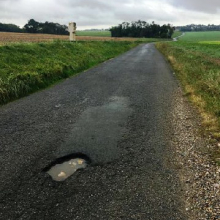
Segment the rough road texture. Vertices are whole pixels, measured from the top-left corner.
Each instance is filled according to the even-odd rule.
[[[153,44],[140,46],[114,59],[102,64],[75,77],[69,79],[49,89],[39,92],[0,108],[0,171],[0,219],[57,219],[92,219],[96,220],[139,219],[171,220],[186,219],[182,188],[179,178],[178,169],[170,163],[174,154],[171,141],[172,134],[168,131],[172,128],[173,120],[169,117],[173,109],[173,98],[178,89],[178,85],[169,67],[162,56],[155,48]],[[78,171],[64,182],[55,182],[45,173],[40,171],[57,158],[76,152],[87,154],[93,162],[87,169]]]

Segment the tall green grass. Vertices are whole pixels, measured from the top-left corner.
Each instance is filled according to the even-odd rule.
[[[137,42],[116,42],[112,41],[110,42],[106,41],[100,42],[81,42],[73,43],[61,41],[57,41],[52,43],[41,43],[19,44],[14,44],[0,47],[0,105],[14,99],[24,96],[30,93],[46,87],[56,82],[61,79],[66,78],[74,74],[91,67],[110,58],[114,57],[132,48],[138,44]]]

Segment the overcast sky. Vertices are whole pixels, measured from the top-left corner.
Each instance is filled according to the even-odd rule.
[[[176,26],[190,24],[194,23],[199,24],[220,24],[220,0],[135,0],[58,0],[0,0],[0,23],[11,23],[16,24],[22,27],[31,18],[41,22],[49,21],[53,22],[57,22],[61,24],[68,24],[68,22],[73,21],[77,23],[78,29],[99,28],[108,28],[123,22],[124,21],[129,21],[143,20],[149,22],[154,21],[159,24],[170,23]]]

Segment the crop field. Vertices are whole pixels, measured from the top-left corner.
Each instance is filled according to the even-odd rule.
[[[66,35],[60,35],[40,34],[34,34],[20,33],[0,32],[0,44],[16,43],[23,42],[45,42],[57,40],[62,40],[66,41],[70,38]],[[150,42],[154,42],[161,41],[161,39],[149,38],[118,38],[94,36],[77,36],[76,39],[78,41],[137,41]]]
[[[201,41],[198,43],[203,44],[211,44],[215,45],[218,44],[216,45],[220,44],[220,41]]]
[[[111,37],[111,32],[109,31],[77,31],[76,34],[78,36],[88,36],[103,37]]]
[[[220,32],[197,32],[195,33],[186,33],[178,42],[157,43],[157,47],[166,57],[171,64],[177,76],[181,82],[185,91],[185,93],[198,108],[202,116],[205,133],[211,136],[215,139],[220,140],[220,42],[219,44],[220,36]],[[215,153],[215,157],[220,156],[220,152]]]
[[[209,31],[205,32],[186,32],[184,36],[179,40],[182,41],[197,41],[195,42],[204,41],[220,41],[220,31],[212,31],[208,32]]]
[[[42,42],[56,40],[58,39],[63,40],[67,40],[68,38],[68,36],[57,35],[43,34],[34,34],[18,33],[4,32],[0,32],[0,42],[1,44],[14,42],[18,43],[19,42]]]

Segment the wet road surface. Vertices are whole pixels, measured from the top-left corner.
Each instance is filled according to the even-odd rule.
[[[172,107],[171,102],[178,85],[169,66],[153,44],[143,44],[114,59],[108,61],[100,65],[50,88],[0,107],[0,159],[1,163],[0,182],[0,219],[85,219],[127,219],[158,219],[162,220],[185,219],[180,185],[177,172],[168,161],[173,156],[169,142],[169,130],[171,123],[168,116]],[[85,169],[78,170],[63,182],[55,182],[43,169],[59,158],[80,152],[90,158],[91,162]]]

